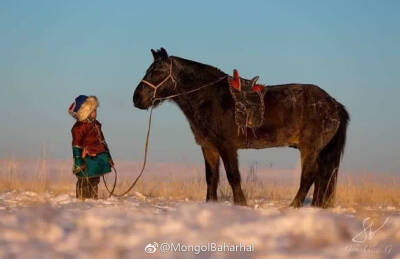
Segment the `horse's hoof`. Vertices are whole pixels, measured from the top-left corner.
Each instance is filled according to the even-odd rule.
[[[295,200],[294,200],[290,203],[289,207],[295,208],[299,208],[303,206],[302,205],[299,201]]]
[[[212,198],[210,198],[205,200],[207,201],[205,202],[209,203],[218,202],[218,199],[214,198],[216,199]]]
[[[240,200],[238,201],[234,201],[234,205],[241,206],[247,206],[247,204],[246,200]]]

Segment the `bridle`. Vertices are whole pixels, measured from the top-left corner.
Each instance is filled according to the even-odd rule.
[[[174,85],[174,90],[176,87],[177,83],[173,75],[172,70],[172,59],[170,59],[169,73],[168,76],[163,79],[159,84],[155,85],[150,82],[149,82],[145,80],[141,80],[141,82],[142,82],[154,89],[153,98],[154,99],[156,98],[156,94],[159,87],[160,87],[166,82],[167,82],[170,78]]]
[[[156,93],[159,87],[160,87],[166,82],[167,82],[170,78],[174,85],[175,90],[177,86],[177,82],[173,75],[172,64],[172,59],[170,59],[170,62],[169,73],[159,84],[155,85],[150,82],[146,80],[141,80],[141,83],[142,82],[154,89],[152,100],[153,105],[155,101],[158,101],[168,99],[191,93],[198,91],[204,88],[215,84],[227,78],[229,76],[227,75],[223,76],[218,79],[207,84],[205,84],[195,89],[171,95],[164,97],[156,97]]]

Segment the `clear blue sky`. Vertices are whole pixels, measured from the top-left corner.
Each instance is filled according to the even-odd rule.
[[[49,157],[60,158],[71,157],[70,130],[74,121],[67,113],[67,108],[78,94],[97,95],[101,102],[99,117],[115,158],[141,160],[148,113],[132,107],[132,93],[152,59],[150,48],[165,47],[170,54],[211,64],[229,73],[237,67],[243,76],[260,75],[260,81],[269,84],[297,82],[318,84],[347,107],[352,117],[343,167],[347,170],[385,171],[395,173],[400,171],[400,123],[399,114],[400,50],[400,1],[329,1],[267,1],[141,1],[12,1],[1,0],[0,5],[0,157],[40,157],[41,144],[45,145]],[[181,112],[173,104],[165,104],[155,110],[149,161],[203,163],[200,151]],[[254,162],[280,168],[295,167],[298,151],[282,148],[259,151],[241,151],[242,164]]]

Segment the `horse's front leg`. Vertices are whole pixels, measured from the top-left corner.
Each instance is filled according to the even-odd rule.
[[[219,164],[220,156],[218,152],[215,148],[209,146],[205,146],[201,148],[203,149],[202,150],[205,162],[205,168],[207,187],[207,192],[206,201],[217,201],[217,191],[219,180]]]
[[[232,188],[234,204],[236,205],[240,205],[245,206],[247,205],[246,199],[243,193],[241,186],[241,179],[240,172],[238,168],[238,165],[237,150],[233,148],[228,148],[220,150],[220,154],[223,161],[228,180],[231,187]]]

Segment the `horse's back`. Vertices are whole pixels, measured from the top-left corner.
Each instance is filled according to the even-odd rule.
[[[308,84],[285,84],[269,86],[264,98],[265,104],[265,120],[264,124],[259,130],[263,135],[270,138],[271,146],[294,146],[298,147],[312,145],[318,140],[320,149],[327,144],[336,132],[340,121],[339,110],[340,104],[325,91],[316,85]]]

